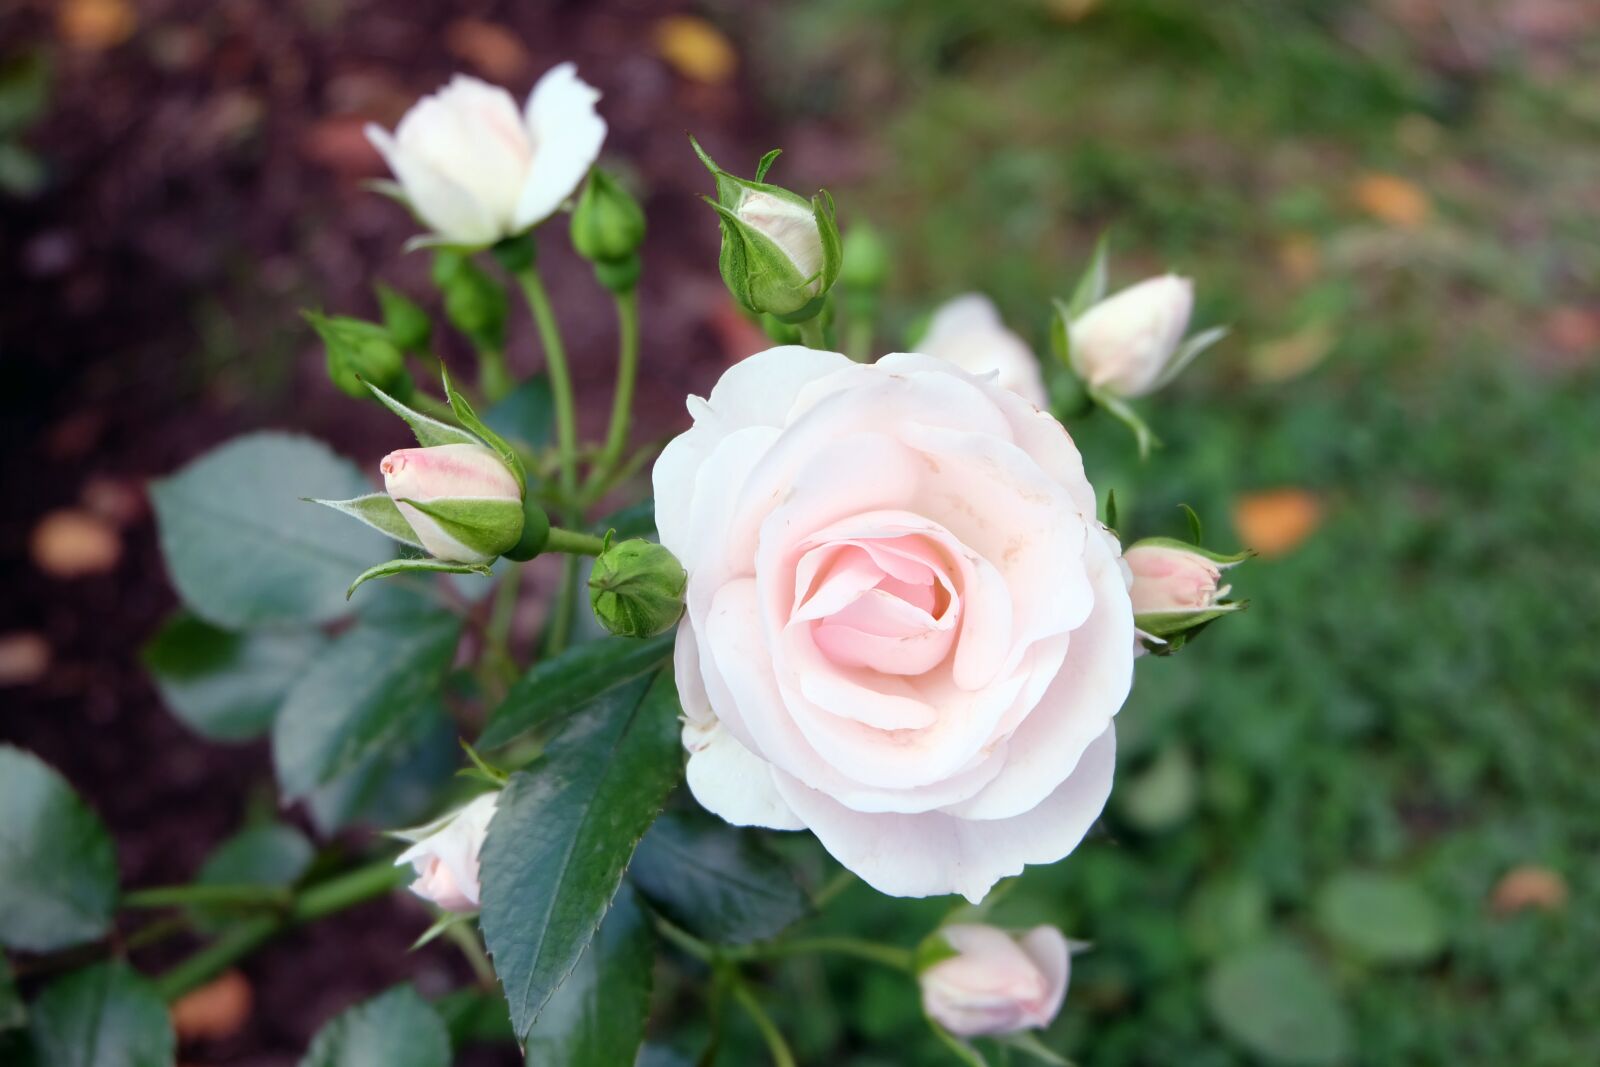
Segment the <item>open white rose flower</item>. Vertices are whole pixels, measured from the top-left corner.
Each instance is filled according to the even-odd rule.
[[[659,533],[688,571],[687,610],[676,644],[676,678],[684,708],[689,787],[702,805],[733,824],[811,830],[840,862],[886,895],[914,896],[959,893],[976,902],[1001,878],[1069,854],[1100,814],[1111,788],[1115,745],[1112,721],[1131,688],[1134,618],[1117,540],[1095,518],[1096,499],[1078,451],[1062,425],[1015,393],[938,357],[901,353],[861,366],[839,354],[781,346],[730,367],[706,399],[690,398],[693,427],[670,443],[653,470]]]
[[[403,117],[393,134],[374,124],[366,128],[368,138],[384,157],[416,213],[432,230],[436,241],[467,246],[483,246],[522,232],[554,213],[579,185],[598,155],[608,127],[595,109],[600,93],[579,78],[573,65],[565,62],[542,75],[521,112],[508,91],[467,75],[457,75],[446,87],[416,103]]]
[[[1038,359],[1026,342],[1004,325],[994,304],[984,294],[968,293],[951,299],[935,310],[925,334],[915,347],[919,352],[948,360],[972,374],[996,373],[999,384],[1041,408],[1048,408],[1048,398]]]
[[[952,924],[937,931],[955,954],[928,967],[918,976],[925,1013],[951,1033],[965,1037],[1004,1034],[1047,1027],[1059,1011],[1067,989],[1070,972],[1070,946],[1058,929],[1041,925],[1019,936],[986,924]]]

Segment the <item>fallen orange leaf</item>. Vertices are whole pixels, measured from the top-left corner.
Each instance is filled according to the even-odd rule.
[[[1358,179],[1354,188],[1354,199],[1361,208],[1370,215],[1390,225],[1405,229],[1415,229],[1427,222],[1432,213],[1431,199],[1424,190],[1409,180],[1391,174],[1369,173]]]
[[[121,555],[121,540],[115,528],[104,519],[90,512],[73,509],[62,509],[47,514],[33,530],[30,545],[33,561],[45,573],[58,578],[71,578],[104,573],[114,569]]]
[[[1496,914],[1505,915],[1535,907],[1551,911],[1561,910],[1568,900],[1568,887],[1561,875],[1547,868],[1529,865],[1515,868],[1504,875],[1495,886],[1491,898],[1491,905]]]
[[[453,20],[445,30],[444,44],[451,55],[475,67],[488,78],[501,82],[514,81],[526,72],[531,64],[531,57],[520,39],[510,30],[498,24],[481,19],[466,17]]]
[[[719,85],[728,81],[737,69],[738,57],[733,45],[721,31],[704,19],[687,15],[674,15],[661,18],[655,25],[655,43],[658,54],[680,75],[690,80],[709,85]]]
[[[180,1041],[227,1039],[237,1033],[249,1019],[253,1001],[253,994],[249,981],[235,968],[184,995],[171,1005],[170,1012],[173,1028]]]
[[[51,647],[43,636],[30,632],[12,632],[0,636],[0,686],[18,686],[31,684],[42,678],[48,669],[52,653]]]
[[[1321,500],[1309,491],[1296,488],[1278,488],[1244,495],[1235,500],[1233,514],[1234,525],[1245,546],[1268,558],[1286,555],[1308,538],[1321,523],[1323,508]]]
[[[58,10],[57,21],[60,34],[69,46],[87,51],[102,51],[115,47],[128,39],[137,28],[138,14],[128,0],[66,0]]]

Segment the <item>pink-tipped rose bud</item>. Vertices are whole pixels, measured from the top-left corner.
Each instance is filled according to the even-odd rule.
[[[1135,615],[1205,611],[1215,608],[1219,600],[1228,594],[1231,587],[1221,584],[1223,565],[1201,553],[1171,545],[1140,543],[1128,548],[1124,557],[1133,575],[1133,583],[1130,593]]]
[[[937,932],[956,954],[936,962],[918,974],[924,1008],[929,1017],[952,1034],[965,1037],[1004,1034],[1050,1025],[1064,999],[1070,972],[1070,950],[1066,938],[1054,927],[1039,926],[1019,937],[987,924],[959,924],[943,927]]]
[[[479,854],[496,809],[498,794],[491,792],[478,797],[462,808],[432,823],[404,834],[415,843],[396,859],[396,865],[411,864],[418,876],[409,888],[414,894],[448,911],[463,912],[476,910],[480,902]]]
[[[1136,397],[1151,392],[1168,381],[1187,328],[1193,304],[1193,282],[1189,279],[1169,274],[1141,281],[1093,305],[1069,325],[1069,359],[1074,371],[1092,389],[1120,397]]]
[[[488,562],[518,544],[524,520],[521,489],[515,476],[495,452],[481,445],[462,443],[394,451],[380,463],[386,490],[425,548],[438,559],[464,563]]]

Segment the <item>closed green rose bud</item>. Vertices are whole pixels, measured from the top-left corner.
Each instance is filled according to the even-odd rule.
[[[644,238],[646,223],[644,212],[638,203],[612,176],[597,168],[592,171],[579,199],[572,218],[570,234],[573,245],[580,255],[594,263],[614,263],[634,257]]]
[[[778,152],[771,152],[760,162],[754,182],[736,177],[719,168],[691,137],[695,151],[716,180],[717,198],[707,200],[719,214],[723,236],[718,266],[727,287],[742,306],[755,314],[770,314],[790,324],[809,320],[822,310],[826,294],[838,277],[844,256],[831,197],[824,190],[808,200],[784,188],[761,181]]]
[[[385,327],[351,317],[326,315],[307,310],[303,315],[324,342],[327,373],[337,387],[351,396],[365,398],[371,395],[364,382],[369,382],[398,399],[404,399],[411,394],[412,382],[405,369],[403,355]]]
[[[432,323],[426,311],[408,297],[380,281],[374,288],[379,301],[384,325],[395,344],[404,351],[421,352],[428,349],[431,339]]]
[[[446,317],[455,328],[467,336],[477,347],[498,350],[504,346],[507,299],[504,289],[467,259],[454,253],[441,253],[436,256],[433,278],[443,293]]]
[[[589,583],[591,604],[598,621],[612,634],[642,638],[662,633],[676,623],[683,611],[687,574],[673,554],[658,544],[641,539],[632,539],[609,546],[596,559]]]

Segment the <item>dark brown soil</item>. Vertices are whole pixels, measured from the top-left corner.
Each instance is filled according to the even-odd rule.
[[[137,663],[137,649],[174,605],[142,496],[143,485],[233,434],[267,425],[311,431],[365,464],[398,443],[393,423],[377,411],[337,394],[322,376],[319,353],[295,311],[305,305],[375,315],[369,284],[378,277],[425,298],[427,257],[399,252],[413,226],[403,211],[360,186],[382,170],[359,133],[368,118],[391,124],[410,101],[462,68],[496,78],[520,95],[547,66],[569,57],[605,93],[609,156],[633,165],[644,183],[651,226],[642,294],[646,351],[639,400],[640,441],[680,425],[685,392],[704,389],[719,367],[752,344],[715,277],[716,225],[695,197],[709,186],[683,135],[691,127],[718,158],[750,160],[776,140],[739,82],[710,88],[684,81],[655,55],[654,20],[687,4],[643,2],[452,3],[445,0],[143,0],[129,39],[106,50],[73,49],[64,42],[55,1],[14,0],[0,12],[0,42],[45,48],[56,67],[51,109],[28,139],[52,170],[48,189],[30,202],[0,198],[0,369],[0,550],[6,562],[0,633],[37,633],[51,648],[51,667],[37,683],[1,690],[0,739],[30,749],[61,770],[105,818],[116,837],[125,885],[169,884],[190,878],[208,850],[237,826],[249,801],[271,796],[266,745],[221,746],[200,741],[164,712]],[[336,1011],[408,977],[432,994],[468,977],[461,960],[443,946],[407,954],[428,916],[399,897],[353,910],[274,944],[244,965],[256,1002],[245,1031],[226,1041],[184,1047],[183,1063],[263,1066],[295,1063],[313,1031]],[[614,341],[610,304],[566,246],[559,221],[540,252],[573,352],[582,409],[592,432],[604,416]],[[122,558],[110,574],[66,580],[47,576],[29,561],[29,538],[43,513],[85,503],[85,492],[121,526]],[[519,320],[513,365],[534,369],[530,332]],[[186,946],[144,951],[135,962],[155,970]]]

